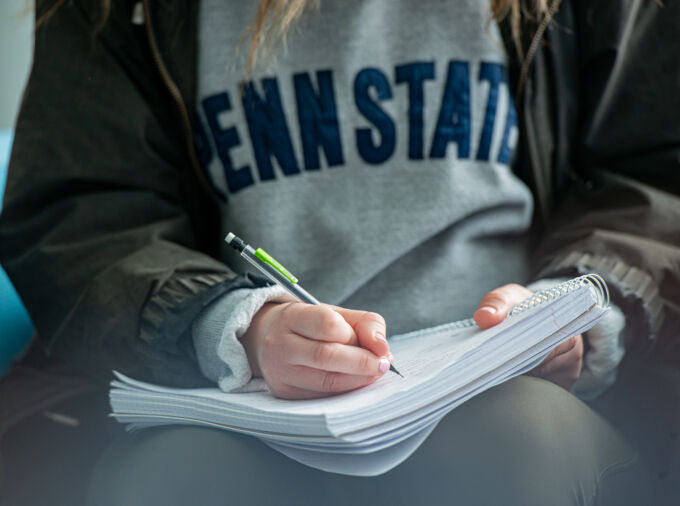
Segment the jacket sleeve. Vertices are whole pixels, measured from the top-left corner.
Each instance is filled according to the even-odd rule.
[[[660,49],[676,46],[675,21],[680,15],[680,4],[671,3],[607,1],[587,2],[575,10],[577,31],[565,35],[577,38],[580,109],[576,111],[578,128],[574,133],[579,145],[572,161],[571,183],[564,185],[558,209],[547,228],[548,232],[539,251],[538,275],[544,277],[596,271],[606,278],[626,315],[628,345],[639,345],[644,349],[655,349],[665,355],[680,352],[680,130],[680,96],[677,92],[680,81],[680,52]],[[555,82],[568,79],[555,63]],[[558,117],[565,110],[556,107]]]
[[[103,379],[110,378],[112,368],[139,378],[173,385],[190,385],[205,382],[196,364],[189,329],[192,320],[204,307],[231,288],[254,286],[249,278],[237,277],[229,268],[201,250],[208,231],[217,239],[217,227],[209,228],[194,211],[200,199],[195,176],[190,171],[173,104],[164,97],[163,86],[154,69],[142,28],[130,23],[131,1],[112,2],[113,14],[99,38],[91,36],[92,15],[85,1],[66,2],[36,33],[33,66],[22,101],[11,158],[4,209],[0,218],[0,258],[29,311],[45,348],[51,354]],[[217,224],[216,215],[204,218]]]

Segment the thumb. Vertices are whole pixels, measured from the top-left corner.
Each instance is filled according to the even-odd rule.
[[[523,286],[516,284],[508,284],[491,291],[484,296],[481,301],[478,308],[474,314],[473,318],[480,328],[488,328],[497,324],[504,320],[507,314],[512,307],[528,297],[532,296],[532,292]]]

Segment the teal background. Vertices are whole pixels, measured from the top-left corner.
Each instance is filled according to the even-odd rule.
[[[12,134],[24,86],[30,70],[33,46],[34,0],[0,0],[0,69],[2,69],[0,81],[0,207],[3,199],[9,155],[12,139]],[[13,359],[19,355],[26,346],[33,332],[33,327],[24,307],[4,271],[0,265],[0,377],[6,373]]]
[[[19,355],[27,345],[33,332],[33,326],[26,310],[9,280],[4,270],[0,266],[0,377],[6,373],[15,357]],[[0,207],[3,199],[9,155],[12,139],[12,132],[0,129]]]

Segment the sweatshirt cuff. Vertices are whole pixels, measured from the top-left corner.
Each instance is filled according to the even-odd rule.
[[[650,341],[654,340],[661,331],[665,318],[664,305],[659,286],[653,277],[645,271],[630,265],[613,255],[606,255],[576,251],[572,251],[567,254],[556,258],[546,267],[541,270],[541,276],[584,274],[591,272],[596,273],[603,277],[609,286],[611,292],[615,292],[622,307],[626,309],[626,314],[631,316],[633,325],[640,317],[644,325],[644,331]]]
[[[239,339],[249,328],[252,318],[263,305],[269,302],[288,302],[296,299],[280,286],[276,285],[262,288],[233,290],[206,307],[192,323],[192,336],[200,370],[206,378],[216,382],[221,390],[228,392],[248,392],[266,389],[264,380],[260,378],[253,378],[245,351]]]
[[[593,400],[613,385],[616,379],[618,367],[625,353],[624,334],[626,320],[620,308],[614,304],[610,303],[608,311],[597,324],[583,335],[588,347],[584,356],[582,370],[578,379],[572,387],[571,393],[583,400]],[[527,286],[533,292],[549,288],[567,280],[567,278],[557,278],[553,279],[541,279]]]
[[[585,334],[589,348],[584,357],[583,367],[580,375],[570,391],[584,401],[590,401],[599,396],[615,383],[618,367],[625,354],[624,331],[626,320],[622,312],[616,305],[610,304],[609,310],[598,323]]]

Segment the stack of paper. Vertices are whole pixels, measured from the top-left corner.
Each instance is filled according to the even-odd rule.
[[[315,400],[281,400],[266,392],[230,394],[214,389],[174,389],[140,382],[118,374],[110,395],[113,414],[120,422],[130,423],[131,430],[166,424],[196,424],[218,427],[258,437],[277,450],[300,462],[327,471],[364,476],[380,474],[399,464],[419,446],[444,415],[474,395],[531,369],[540,363],[557,344],[592,327],[607,310],[602,291],[578,277],[566,291],[561,284],[542,300],[540,295],[521,311],[496,326],[483,331],[465,321],[435,327],[390,338],[391,350],[404,377],[389,373],[369,386],[346,394]]]

